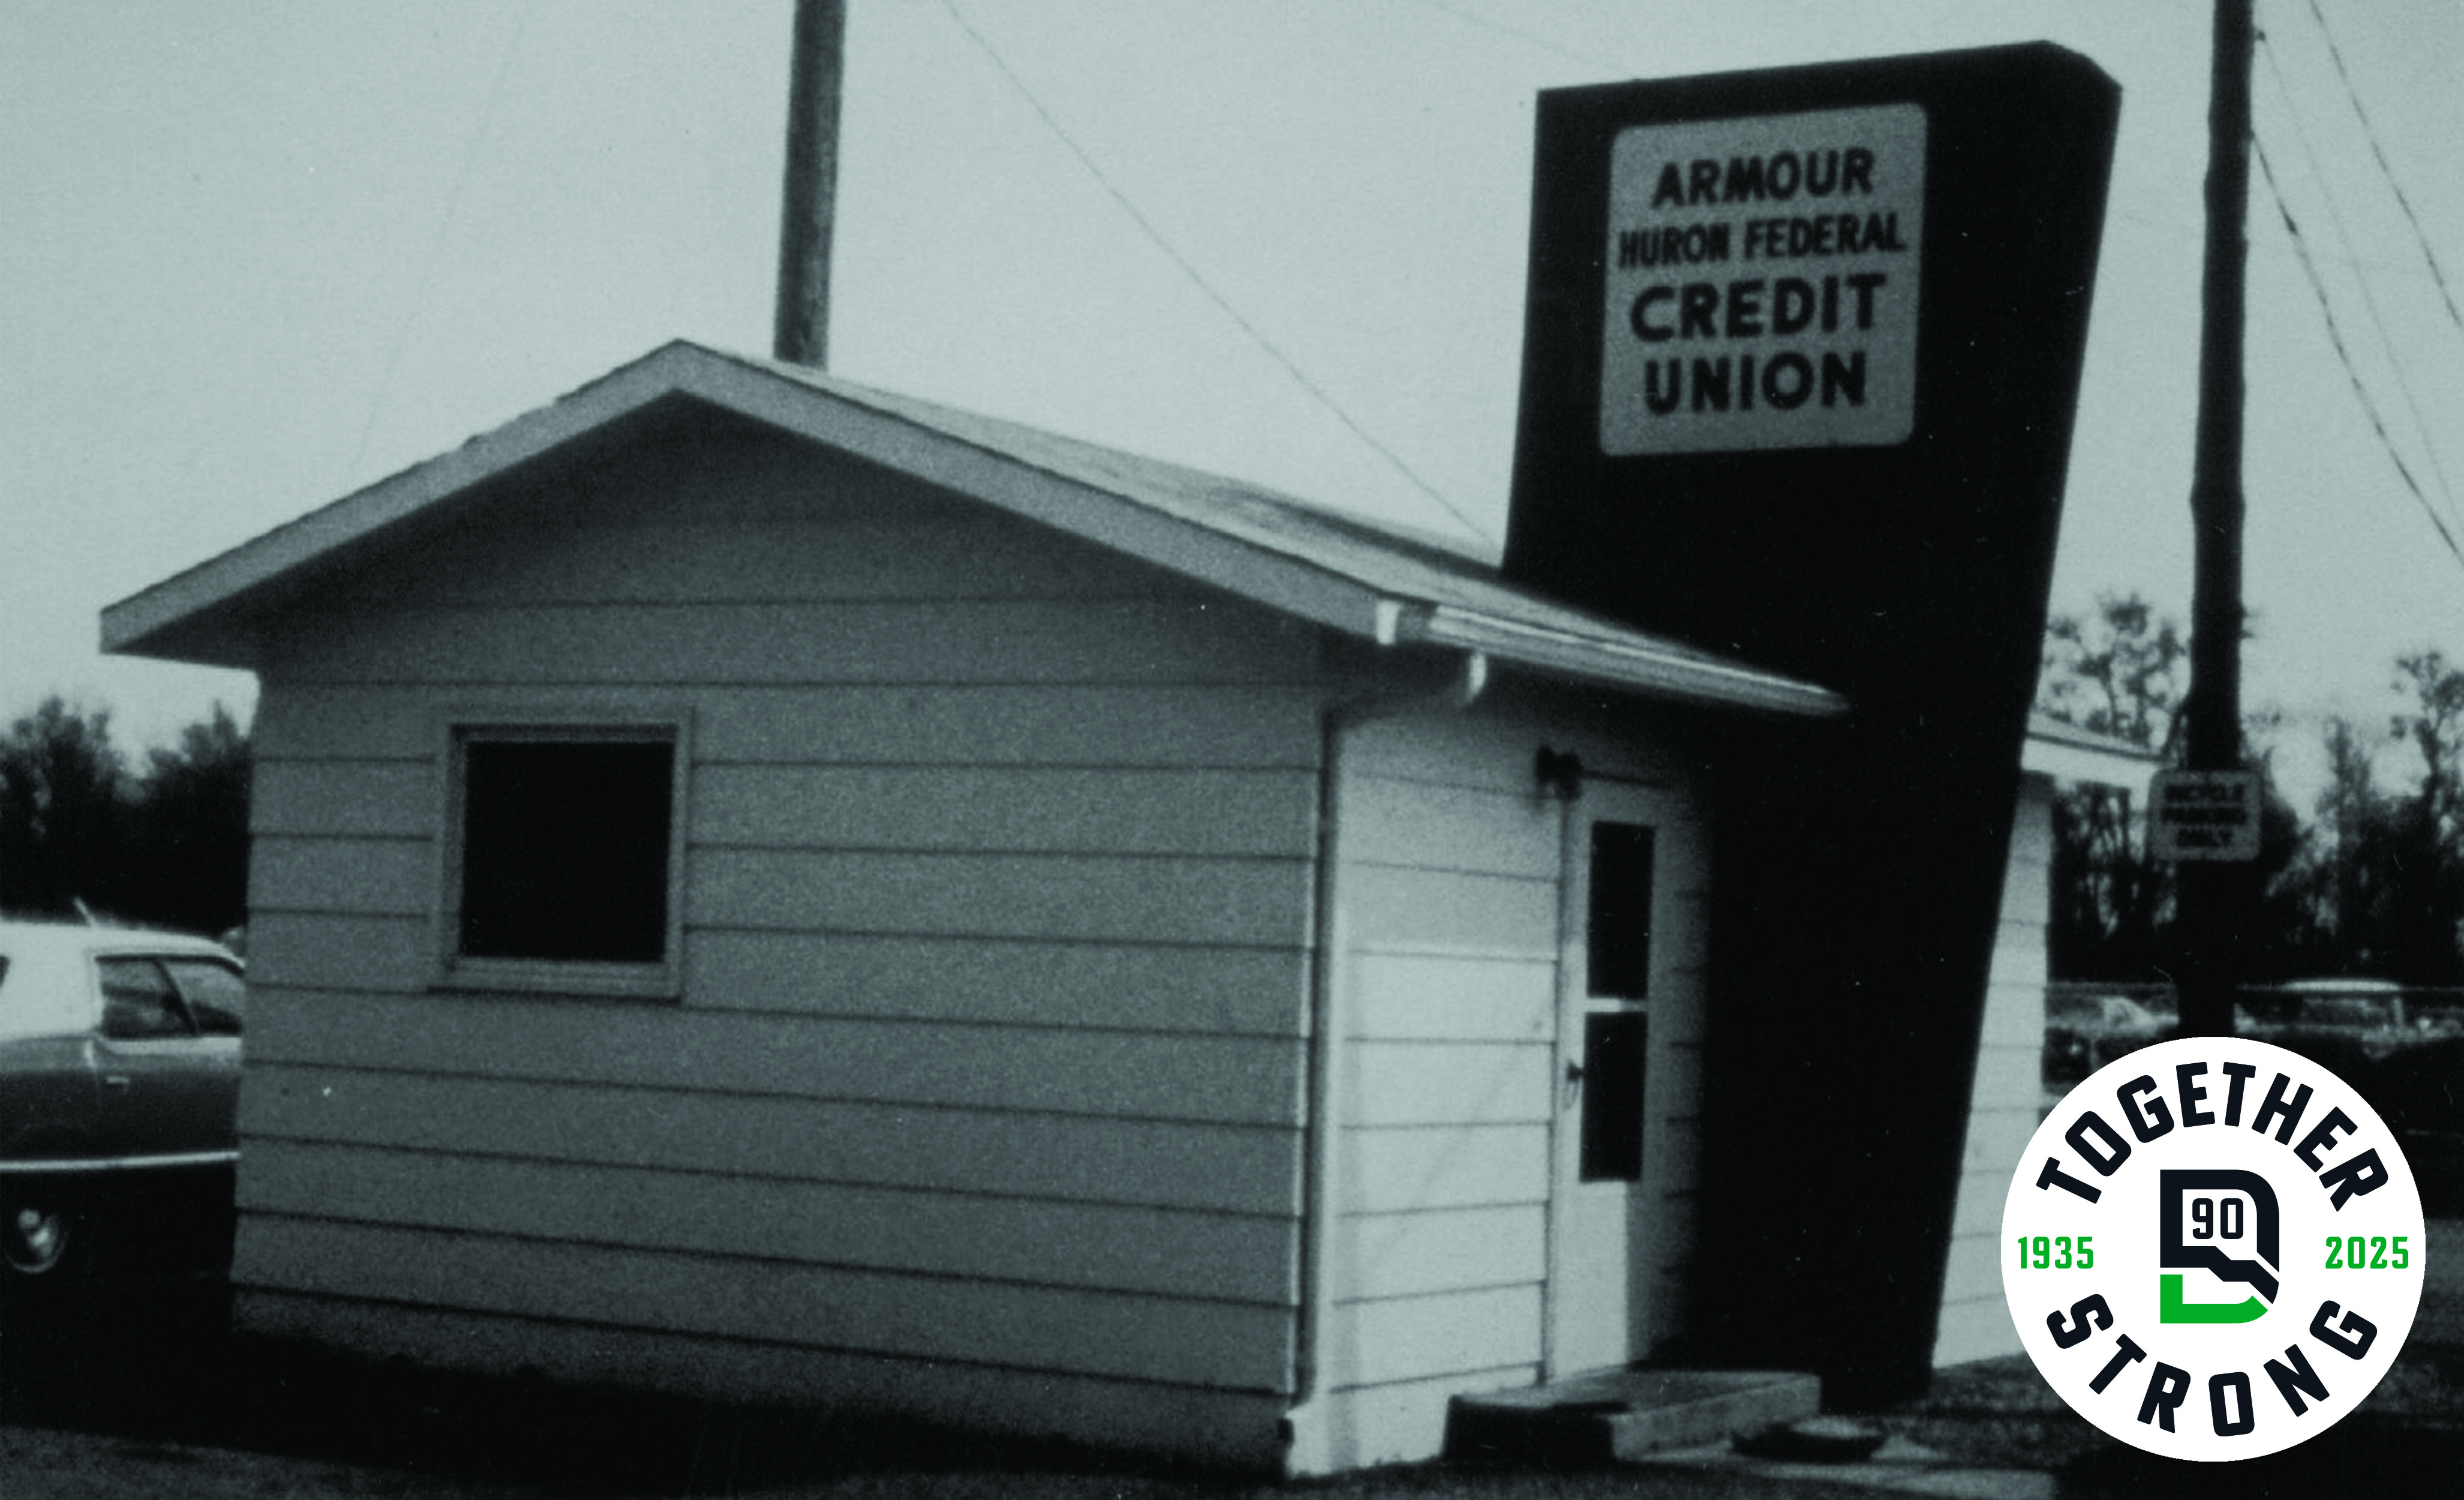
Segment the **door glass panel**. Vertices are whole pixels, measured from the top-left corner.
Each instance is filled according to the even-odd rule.
[[[1645,1068],[1647,1059],[1647,1014],[1640,1011],[1598,1011],[1586,1014],[1579,1173],[1582,1181],[1639,1180],[1642,1174]]]
[[[1592,825],[1588,925],[1588,993],[1595,998],[1647,999],[1652,902],[1654,829],[1641,825],[1598,821]]]

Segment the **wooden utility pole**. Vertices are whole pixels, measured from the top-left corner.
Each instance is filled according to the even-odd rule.
[[[826,366],[829,291],[847,12],[846,0],[798,0],[794,26],[791,87],[782,197],[779,281],[775,316],[774,354],[779,360],[820,367]]]
[[[2245,619],[2242,597],[2245,283],[2254,28],[2252,0],[2215,0],[2199,397],[2193,482],[2189,501],[2195,536],[2190,686],[2186,706],[2187,768],[2194,772],[2236,769],[2241,760],[2240,648]],[[2251,866],[2187,860],[2177,867],[2177,913],[2187,961],[2179,982],[2182,1031],[2190,1035],[2232,1035],[2237,943],[2250,894]]]

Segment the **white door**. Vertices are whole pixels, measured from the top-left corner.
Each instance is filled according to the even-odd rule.
[[[1655,1069],[1654,1004],[1672,952],[1692,948],[1669,928],[1672,920],[1693,920],[1690,904],[1674,901],[1664,869],[1674,805],[1646,788],[1591,778],[1566,807],[1553,1190],[1551,1218],[1548,1376],[1553,1378],[1634,1362],[1649,1355],[1659,1262],[1652,1207],[1662,1190],[1648,1125]]]

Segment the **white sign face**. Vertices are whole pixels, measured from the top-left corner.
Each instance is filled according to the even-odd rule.
[[[2150,785],[2149,845],[2152,855],[2158,859],[2247,862],[2258,858],[2262,803],[2260,780],[2256,771],[2167,771],[2157,774]]]
[[[1798,114],[1627,127],[1612,143],[1599,442],[1609,456],[1899,444],[1913,432],[1927,121],[1922,106],[1908,103]]]

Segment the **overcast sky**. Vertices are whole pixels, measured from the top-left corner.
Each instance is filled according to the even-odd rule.
[[[1534,91],[1544,87],[2044,38],[2079,50],[2121,80],[2124,108],[2055,594],[2057,609],[2132,588],[2185,615],[2210,11],[2201,0],[852,0],[831,363],[841,375],[1270,484],[1313,500],[1446,530],[1461,526],[1353,429],[1370,432],[1495,544],[1503,536],[1521,336]],[[102,658],[94,648],[99,608],[308,510],[508,420],[675,336],[759,354],[769,348],[791,0],[224,0],[207,5],[0,0],[0,720],[54,691],[111,710],[133,741],[162,739],[221,699],[245,715],[254,691],[245,674]],[[2432,278],[2413,221],[2464,292],[2464,4],[2421,0],[2261,0],[2255,125],[2321,279],[2350,363],[2341,356],[2264,178],[2253,170],[2248,483],[2248,701],[2293,711],[2381,715],[2393,655],[2429,645],[2464,656],[2464,569],[2429,517],[2464,538],[2464,332]],[[2374,158],[2357,99],[2411,215]]]

